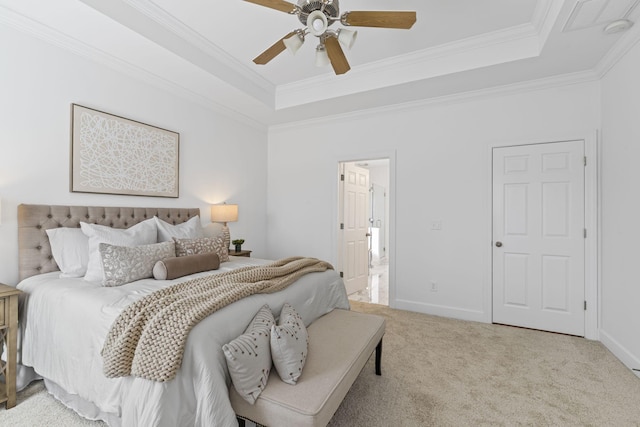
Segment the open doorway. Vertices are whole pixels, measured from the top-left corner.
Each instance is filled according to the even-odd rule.
[[[372,159],[352,162],[344,162],[340,164],[341,183],[339,212],[341,227],[338,238],[340,245],[339,255],[348,295],[350,300],[389,305],[389,206],[390,172],[389,159]]]

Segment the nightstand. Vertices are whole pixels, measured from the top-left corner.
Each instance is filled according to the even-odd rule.
[[[246,257],[250,257],[250,255],[252,251],[248,250],[235,251],[235,250],[230,249],[229,251],[229,255],[234,256]]]
[[[5,343],[7,349],[6,356],[6,362],[0,361],[0,373],[5,377],[5,383],[0,383],[0,404],[6,401],[6,409],[10,409],[16,405],[16,370],[17,348],[18,308],[18,296],[21,292],[20,290],[0,283],[0,350]]]

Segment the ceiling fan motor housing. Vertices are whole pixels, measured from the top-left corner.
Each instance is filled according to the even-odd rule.
[[[303,13],[299,13],[298,17],[300,21],[303,25],[307,25],[307,21],[308,15],[312,12],[321,10],[323,5],[325,6],[323,13],[327,18],[331,17],[335,18],[339,16],[339,1],[335,0],[328,2],[320,0],[298,0],[298,6]],[[328,21],[328,25],[332,25],[333,21],[329,19]]]

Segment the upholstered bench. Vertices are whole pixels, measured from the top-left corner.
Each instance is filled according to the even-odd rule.
[[[244,420],[249,420],[261,425],[270,427],[291,426],[326,426],[339,406],[362,369],[375,349],[376,353],[376,374],[381,375],[380,365],[381,361],[382,339],[385,329],[385,319],[379,316],[340,309],[336,309],[313,322],[308,328],[309,346],[307,359],[301,375],[296,385],[290,385],[283,382],[272,368],[267,385],[254,404],[250,405],[230,386],[230,401],[237,415],[240,426],[244,426]]]

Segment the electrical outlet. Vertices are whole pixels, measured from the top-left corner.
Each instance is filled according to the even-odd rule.
[[[437,282],[433,281],[431,281],[431,289],[429,289],[433,292],[437,292],[438,291],[438,287]]]
[[[438,231],[442,230],[442,222],[440,221],[432,221],[431,224],[431,230],[435,230]]]

